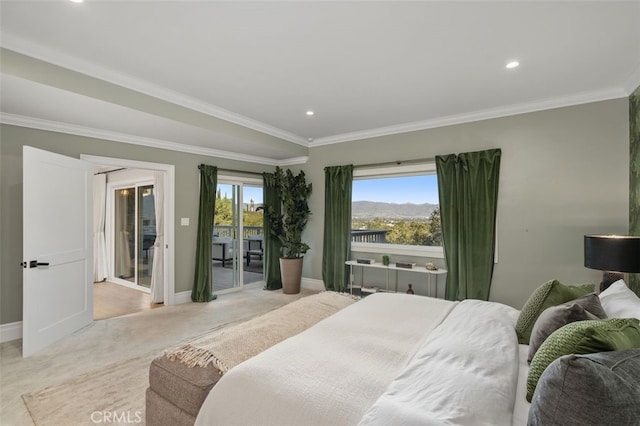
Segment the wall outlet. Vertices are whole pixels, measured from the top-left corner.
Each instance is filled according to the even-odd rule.
[[[190,218],[181,218],[181,226],[189,226],[190,222]]]

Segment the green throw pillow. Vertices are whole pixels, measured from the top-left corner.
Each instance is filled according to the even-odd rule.
[[[518,338],[519,344],[529,344],[532,330],[536,320],[541,313],[546,309],[572,300],[584,295],[595,291],[595,284],[589,284],[573,286],[565,285],[556,280],[552,280],[547,282],[536,289],[531,295],[520,312],[515,328]]]
[[[532,359],[527,379],[527,399],[530,403],[540,377],[545,370],[553,361],[562,356],[572,354],[584,354],[640,348],[640,321],[634,318],[630,319],[613,318],[601,320],[589,320],[570,323],[553,332],[542,344]]]

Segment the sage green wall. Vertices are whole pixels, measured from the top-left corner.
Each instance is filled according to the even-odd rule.
[[[640,235],[640,87],[638,87],[629,99],[630,159],[630,168],[629,179],[630,183],[629,202],[629,235]],[[640,274],[630,274],[629,287],[634,290],[636,294],[640,295]]]
[[[498,256],[490,299],[520,308],[530,293],[541,283],[553,277],[565,282],[598,282],[601,273],[583,267],[582,238],[586,233],[627,233],[629,221],[629,111],[627,98],[589,104],[351,142],[310,148],[308,163],[292,170],[303,169],[314,186],[310,202],[312,213],[304,239],[312,246],[305,258],[304,277],[321,280],[324,188],[324,167],[349,163],[360,164],[428,157],[437,155],[493,148],[502,148],[501,180],[498,207]],[[253,171],[272,170],[271,167],[87,138],[3,125],[0,132],[0,325],[21,320],[22,290],[22,273],[19,267],[22,250],[22,145],[29,145],[75,157],[86,154],[171,164],[176,165],[175,258],[176,292],[187,291],[191,288],[194,264],[198,187],[197,165],[202,162],[223,167]],[[191,217],[192,225],[186,228],[179,226],[179,217]]]
[[[374,138],[336,145],[319,146],[310,149],[309,162],[303,167],[314,187],[309,206],[313,212],[305,237],[312,247],[305,257],[304,276],[321,280],[324,189],[324,167],[352,163],[361,164],[400,160],[501,147],[502,154],[498,209],[498,262],[495,269],[490,299],[520,308],[534,289],[547,280],[555,278],[567,283],[598,282],[602,273],[583,268],[583,235],[590,233],[625,233],[628,226],[629,180],[628,176],[629,150],[628,100],[619,99],[395,135]]]
[[[192,285],[194,268],[198,211],[199,177],[197,165],[203,163],[215,165],[219,167],[257,172],[272,171],[274,167],[255,164],[127,144],[6,125],[0,127],[0,255],[0,325],[22,320],[22,270],[19,266],[22,256],[22,146],[27,145],[76,158],[83,154],[168,164],[175,166],[175,276],[175,292],[189,291]],[[187,227],[180,226],[180,217],[189,217],[192,223]]]

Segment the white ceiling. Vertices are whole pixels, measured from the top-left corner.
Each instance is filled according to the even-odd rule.
[[[257,135],[230,132],[221,127],[176,115],[157,114],[153,108],[115,103],[86,89],[71,90],[35,81],[28,73],[3,68],[1,104],[4,122],[63,124],[79,133],[93,129],[125,141],[178,148],[184,144],[253,161],[286,159],[301,146],[307,147],[579,103],[626,96],[640,84],[640,1],[572,1],[342,2],[317,1],[260,2],[178,1],[92,1],[76,4],[69,1],[4,1],[0,2],[1,45],[5,48],[73,70],[185,107],[216,120],[220,118],[258,131]],[[506,62],[516,59],[522,64],[514,70],[505,69]],[[304,114],[309,109],[316,111],[312,118]]]

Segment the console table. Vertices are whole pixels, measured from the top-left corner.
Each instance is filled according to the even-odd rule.
[[[437,291],[438,277],[441,275],[446,275],[447,271],[446,269],[429,270],[424,266],[415,266],[412,268],[406,268],[398,267],[393,264],[386,266],[380,263],[364,264],[366,263],[359,263],[355,260],[350,260],[345,262],[350,268],[350,291],[353,292],[354,284],[354,267],[361,267],[363,273],[365,268],[371,268],[384,270],[386,275],[386,291],[391,291],[389,288],[389,277],[390,271],[395,271],[395,285],[393,291],[397,292],[398,288],[398,276],[399,272],[406,272],[422,274],[426,274],[427,278],[427,296],[437,297]],[[431,277],[435,275],[435,287],[432,293]],[[362,288],[363,274],[361,276],[361,284],[360,288]]]

